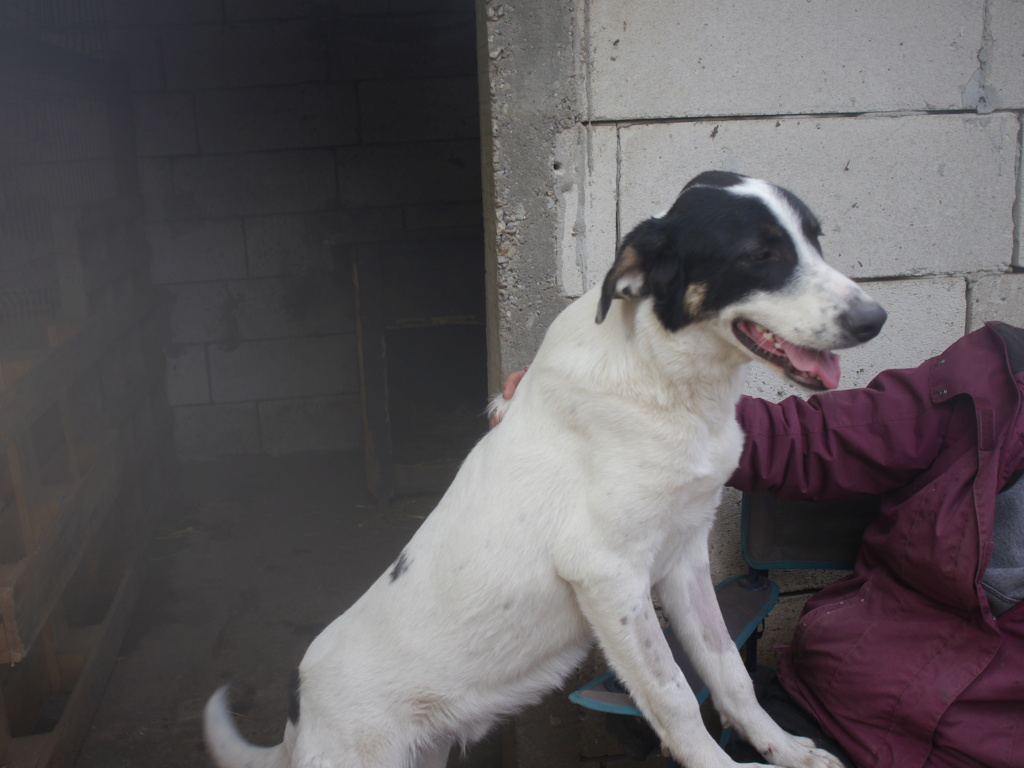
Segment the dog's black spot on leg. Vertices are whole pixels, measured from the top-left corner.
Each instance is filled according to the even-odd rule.
[[[300,679],[298,669],[292,671],[289,681],[288,696],[288,719],[293,725],[297,724],[300,716]]]
[[[622,616],[620,619],[620,623],[624,626],[628,624],[629,620],[630,619],[626,616]]]
[[[390,582],[393,583],[409,569],[410,562],[405,552],[402,552],[396,561],[390,573]]]

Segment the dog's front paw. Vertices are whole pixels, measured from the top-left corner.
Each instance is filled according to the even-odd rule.
[[[811,739],[803,737],[791,736],[786,744],[775,747],[767,747],[764,754],[766,758],[779,765],[788,768],[844,768],[843,762],[826,750],[817,747]]]

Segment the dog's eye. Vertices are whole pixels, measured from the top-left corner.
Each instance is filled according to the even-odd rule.
[[[775,256],[774,250],[766,249],[761,249],[763,250],[756,251],[750,256],[751,260],[757,263],[763,263],[772,260]]]

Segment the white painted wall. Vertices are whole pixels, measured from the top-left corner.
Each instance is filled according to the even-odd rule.
[[[523,346],[512,308],[527,301],[554,306],[601,281],[622,235],[644,218],[667,208],[688,179],[706,169],[732,170],[769,179],[796,192],[823,219],[825,258],[861,282],[884,303],[891,317],[881,336],[863,348],[845,353],[843,386],[860,386],[884,368],[915,366],[989,318],[1024,324],[1024,273],[1020,273],[1021,121],[1024,110],[1024,3],[1020,0],[668,0],[585,0],[565,9],[571,32],[556,44],[533,28],[538,0],[486,3],[493,136],[497,146],[516,142],[510,115],[524,115],[531,125],[549,117],[549,141],[535,142],[513,158],[494,153],[495,182],[509,190],[515,179],[545,195],[552,215],[518,223],[514,244],[516,259],[498,268],[498,281],[531,268],[554,282],[555,290],[545,295],[502,295],[505,323],[499,352],[504,373],[530,359],[538,312],[529,315],[531,341]],[[740,567],[736,543],[736,500],[729,496],[713,546],[716,578]],[[797,391],[772,375],[758,370],[751,374],[747,391],[776,400]],[[562,80],[543,87],[527,78],[532,60],[561,62]],[[537,253],[550,243],[556,254]]]

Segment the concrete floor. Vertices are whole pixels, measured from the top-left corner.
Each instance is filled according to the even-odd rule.
[[[140,602],[76,768],[175,768],[211,765],[202,746],[201,713],[207,697],[220,685],[229,681],[241,731],[256,744],[279,743],[287,715],[286,679],[316,634],[360,595],[395,558],[437,499],[429,497],[401,498],[385,512],[372,505],[365,491],[359,458],[345,453],[272,459],[255,457],[183,467],[180,483],[148,555],[149,572]],[[473,750],[468,757],[453,756],[450,766],[500,767],[500,733]]]

